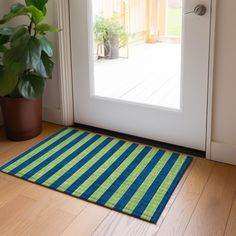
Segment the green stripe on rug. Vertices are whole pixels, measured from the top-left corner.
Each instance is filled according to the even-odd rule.
[[[91,186],[93,182],[97,180],[101,174],[113,164],[117,159],[118,158],[129,148],[131,144],[127,142],[117,151],[108,159],[93,173],[92,174],[89,178],[72,193],[74,195],[80,196],[84,191]],[[132,155],[130,155],[131,157],[129,158],[132,158]],[[96,164],[95,162],[94,164]]]
[[[146,192],[149,188],[153,182],[153,181],[155,178],[161,171],[170,158],[172,154],[173,153],[167,152],[166,152],[163,157],[156,165],[149,174],[148,176],[130,200],[126,206],[122,211],[128,214],[131,214],[143,197]],[[108,206],[113,207],[114,205],[111,198],[111,200],[105,205]],[[115,200],[114,202],[116,202]]]
[[[58,151],[63,148],[78,137],[82,135],[83,133],[84,132],[80,132],[76,133],[62,143],[60,144],[62,145],[57,146],[49,151],[45,155],[41,156],[40,160],[37,160],[27,166],[19,172],[16,174],[19,178],[20,177],[24,175],[28,172],[30,171],[38,165],[40,164],[57,151]],[[46,171],[50,168],[57,162],[60,157],[66,157],[63,155],[59,156],[53,160],[55,161],[50,162],[50,164],[43,168],[30,178],[28,179],[31,180],[36,180],[43,175],[45,171]],[[93,136],[91,134],[90,137],[86,137],[78,144],[80,145]],[[71,149],[67,150],[68,151]]]
[[[72,129],[67,129],[57,135],[53,138],[36,149],[35,149],[28,154],[26,155],[24,159],[22,158],[13,163],[9,166],[7,167],[6,171],[10,171],[21,164],[27,159],[28,159],[34,155],[35,155],[44,149],[51,144],[58,140],[62,137],[69,133],[71,130]]]
[[[120,198],[127,190],[136,178],[138,176],[148,163],[150,161],[149,158],[143,158],[142,162],[139,164],[131,174],[129,177],[128,181],[121,185],[117,190],[112,196],[108,203],[106,203],[106,206],[111,207],[115,206],[115,205]],[[97,191],[88,199],[95,201],[96,203],[105,192],[114,182],[121,174],[124,170],[126,166],[124,164],[120,172],[113,172],[113,174],[105,181],[101,187],[97,189]],[[151,159],[157,152],[157,150],[151,150],[149,154]],[[143,150],[143,146],[141,150],[140,148],[140,151]],[[112,204],[109,203],[111,202]]]
[[[118,140],[114,140],[104,148],[97,154],[88,162],[84,165],[82,169],[80,169],[76,172],[68,179],[62,184],[57,188],[57,189],[61,191],[65,191],[71,185],[85,172],[92,166],[106,153],[113,147],[118,143]],[[76,194],[71,194],[74,195]]]
[[[89,135],[85,137],[78,143],[72,147],[68,149],[60,155],[58,157],[45,167],[43,168],[30,178],[30,180],[36,180],[42,177],[45,173],[45,172],[49,171],[59,163],[64,160],[67,156],[74,152],[76,149],[80,147],[92,138],[93,136],[94,135],[90,134]],[[67,144],[68,144],[75,139],[70,139],[72,140],[68,140]],[[63,148],[64,146],[60,147]],[[67,166],[69,164],[68,162]]]
[[[90,146],[87,148],[80,154],[79,159],[78,158],[74,159],[66,165],[63,167],[57,172],[44,182],[45,187],[46,186],[50,186],[51,184],[52,183],[59,179],[62,175],[68,171],[80,160],[84,159],[86,155],[90,152],[95,148],[99,146],[106,138],[107,137],[102,136],[92,145],[94,146]],[[76,145],[74,149],[75,149],[81,146],[82,145]],[[71,154],[73,152],[71,152],[67,154]]]
[[[144,148],[145,147],[139,146],[119,165],[119,166],[116,170],[116,172],[113,172],[109,177],[102,185],[99,192],[96,194],[96,198],[92,199],[96,202],[99,199],[103,192],[104,192],[111,186],[113,182],[125,169],[135,158]],[[124,153],[124,149],[120,149],[116,154],[113,155],[112,163],[108,161],[103,165],[86,180],[76,191],[75,194],[81,195],[108,169],[115,160]],[[126,142],[128,146],[127,146],[126,150],[130,147],[131,143]]]
[[[143,213],[142,216],[143,219],[150,220],[155,212],[156,211],[155,206],[160,204],[160,203],[165,195],[176,176],[179,171],[184,163],[186,159],[181,156],[180,156],[165,179],[162,183],[162,184],[152,199]]]

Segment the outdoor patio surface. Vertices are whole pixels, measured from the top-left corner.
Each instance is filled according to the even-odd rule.
[[[158,43],[154,44],[147,44],[144,43],[129,47],[129,55],[128,59],[124,58],[113,60],[99,60],[94,63],[95,87],[95,95],[103,97],[116,99],[138,103],[164,107],[176,109],[180,109],[180,91],[181,45],[179,44]]]

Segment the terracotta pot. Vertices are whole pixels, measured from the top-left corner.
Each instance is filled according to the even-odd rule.
[[[27,140],[33,138],[37,136],[41,133],[42,129],[42,99],[36,100],[29,100],[22,98],[0,97],[0,104],[2,109],[4,124],[7,136],[10,140],[19,141]]]

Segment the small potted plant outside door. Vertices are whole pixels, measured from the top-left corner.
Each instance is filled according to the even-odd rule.
[[[59,32],[56,27],[43,23],[43,21],[47,13],[47,4],[48,0],[25,0],[25,4],[17,3],[12,5],[9,13],[5,14],[0,20],[0,24],[3,25],[0,29],[0,100],[3,116],[6,134],[9,139],[18,141],[30,139],[40,134],[42,127],[42,97],[47,79],[51,78],[54,65],[52,60],[53,54],[53,44],[47,39],[46,32]],[[7,27],[6,24],[18,16],[24,16],[28,20],[28,24],[20,24],[15,27]]]
[[[125,28],[125,26],[120,23],[118,14],[114,13],[112,17],[108,18],[106,18],[102,16],[97,16],[95,21],[94,30],[95,38],[97,45],[102,45],[104,48],[104,57],[108,59],[115,59],[119,58],[119,49],[128,45],[128,42],[129,36]]]

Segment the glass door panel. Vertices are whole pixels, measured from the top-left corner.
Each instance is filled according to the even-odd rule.
[[[181,59],[182,13],[182,0],[170,0],[166,1],[154,0],[142,1],[144,0],[92,0],[93,10],[94,62],[94,95],[106,98],[110,98],[124,101],[164,107],[176,109],[180,109],[181,96]]]

